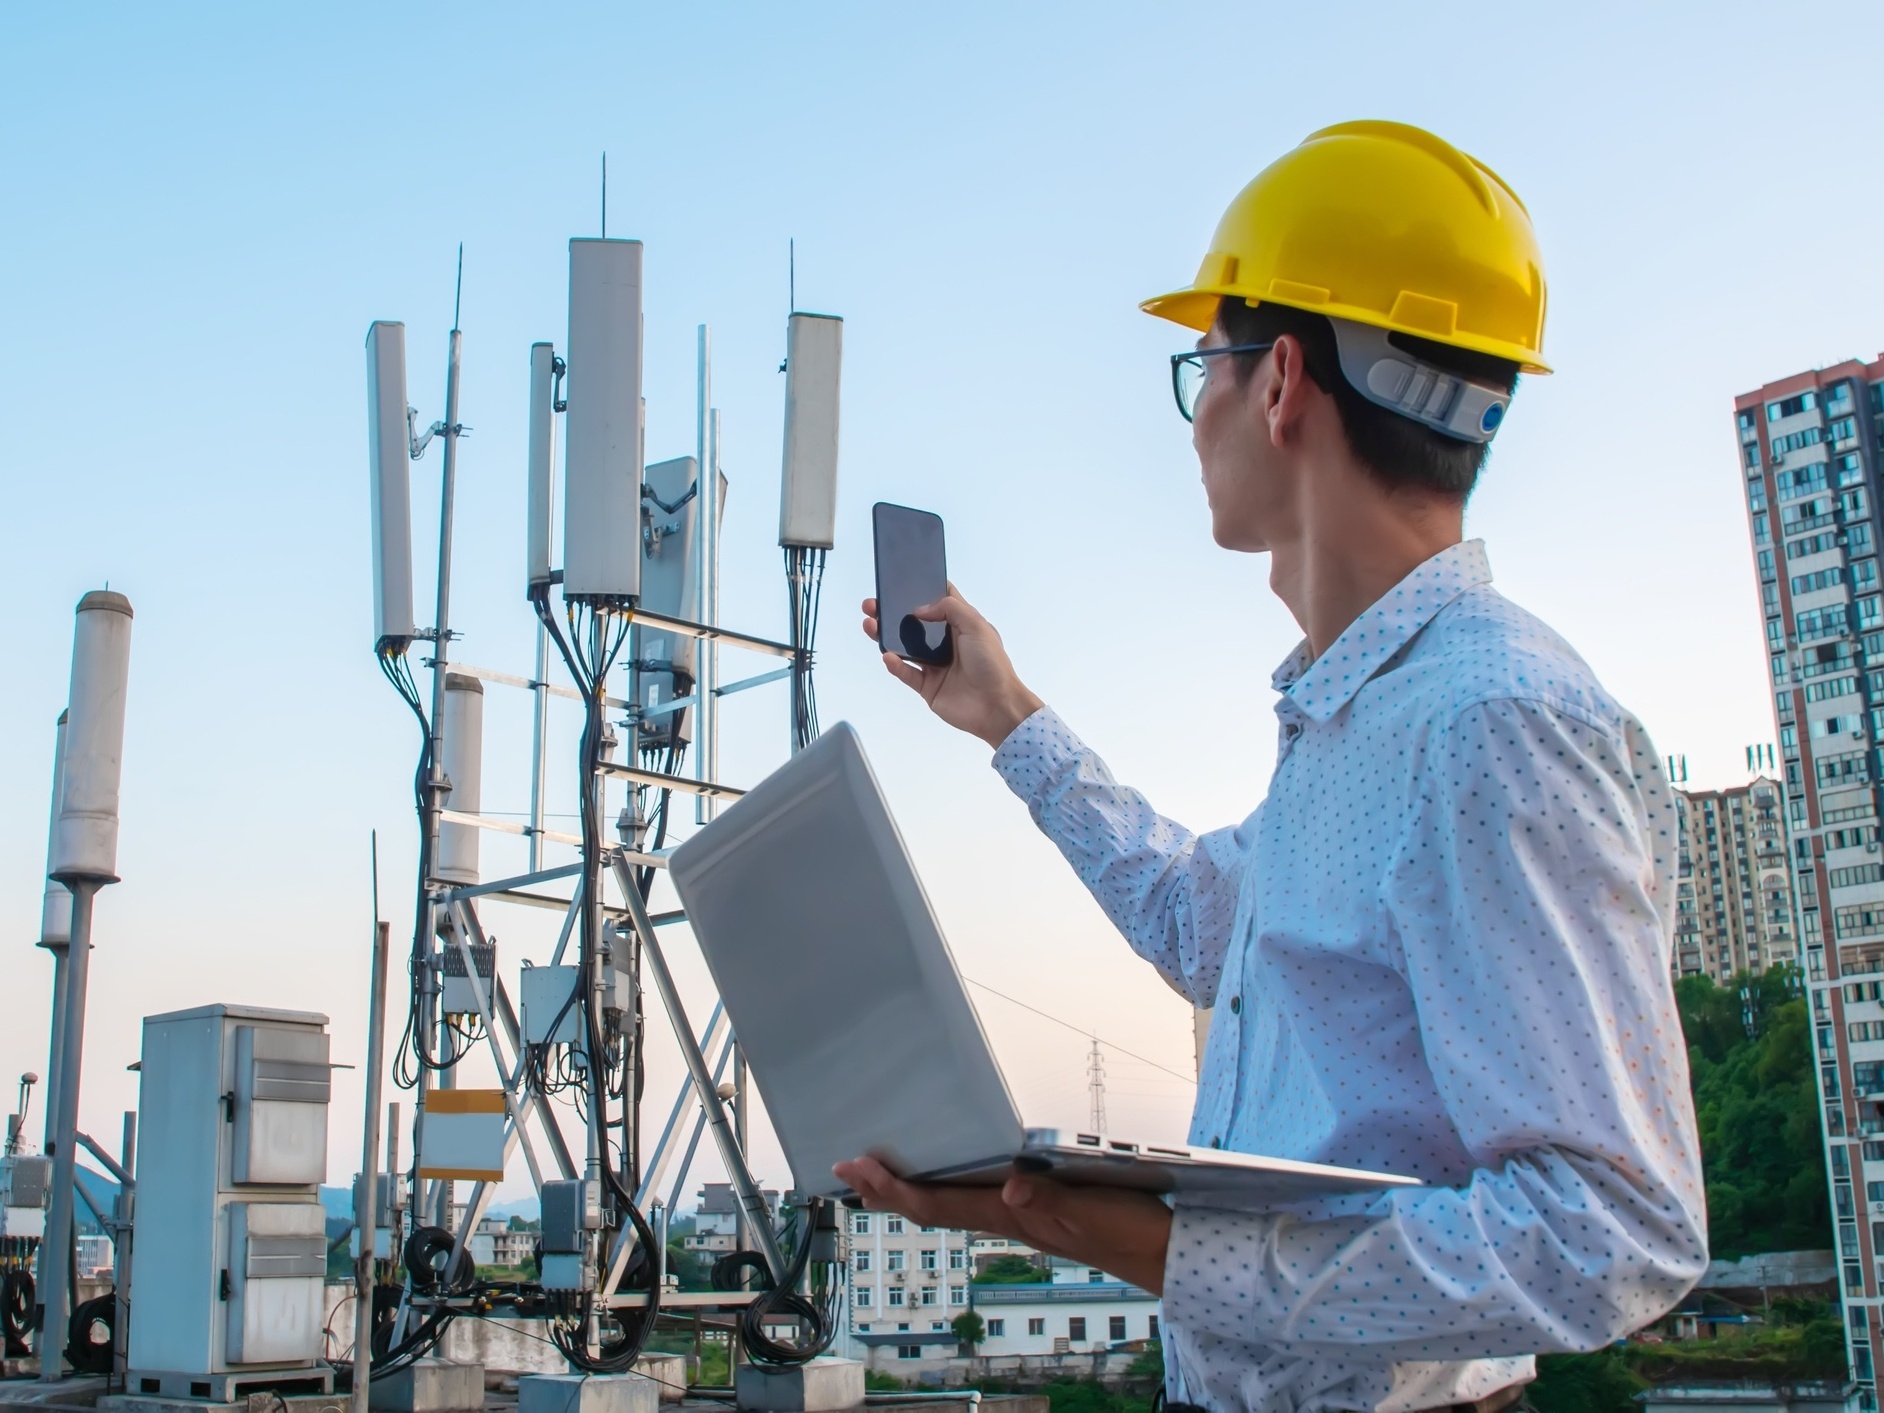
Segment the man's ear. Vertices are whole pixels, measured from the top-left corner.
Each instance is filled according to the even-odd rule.
[[[1273,373],[1264,392],[1264,411],[1273,444],[1279,447],[1285,446],[1297,436],[1312,396],[1319,389],[1308,374],[1304,349],[1295,335],[1284,334],[1276,341],[1269,360]]]

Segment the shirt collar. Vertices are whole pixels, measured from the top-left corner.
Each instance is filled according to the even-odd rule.
[[[1320,658],[1311,660],[1308,643],[1303,641],[1274,672],[1271,685],[1312,720],[1324,722],[1336,714],[1385,663],[1409,643],[1440,611],[1467,590],[1490,582],[1492,575],[1482,539],[1453,544],[1422,563],[1353,621]]]

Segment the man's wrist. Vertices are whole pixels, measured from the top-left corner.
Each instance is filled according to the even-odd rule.
[[[1004,742],[1027,720],[1044,707],[1044,701],[1022,686],[1018,692],[1006,705],[1003,711],[998,715],[983,740],[992,750],[999,751]]]

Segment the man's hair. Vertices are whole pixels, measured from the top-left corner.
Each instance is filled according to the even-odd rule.
[[[1217,323],[1230,345],[1268,342],[1284,334],[1293,335],[1303,347],[1308,376],[1333,398],[1348,445],[1361,464],[1387,489],[1420,488],[1463,500],[1471,493],[1490,446],[1452,438],[1367,399],[1342,374],[1333,327],[1325,315],[1267,302],[1254,307],[1234,296],[1220,301]],[[1391,333],[1390,344],[1430,364],[1509,393],[1515,386],[1520,366],[1510,361],[1400,333]],[[1239,383],[1248,382],[1263,354],[1234,355]]]

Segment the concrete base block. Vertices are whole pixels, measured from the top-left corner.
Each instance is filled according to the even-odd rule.
[[[658,1413],[661,1386],[638,1374],[630,1373],[621,1375],[543,1374],[525,1375],[518,1380],[517,1413]]]
[[[687,1375],[686,1356],[679,1354],[645,1353],[636,1358],[634,1365],[635,1372],[654,1382],[659,1400],[664,1403],[678,1403],[686,1398]]]
[[[95,1406],[99,1397],[108,1390],[108,1382],[104,1377],[71,1375],[54,1383],[23,1380],[0,1385],[0,1403],[29,1405],[44,1403],[62,1404],[68,1406]],[[35,1371],[38,1363],[33,1360]]]
[[[306,1394],[267,1392],[252,1392],[238,1398],[226,1405],[227,1413],[347,1413],[349,1397],[344,1393]],[[152,1394],[129,1393],[101,1396],[96,1406],[100,1413],[215,1413],[204,1400]]]
[[[736,1377],[736,1403],[741,1413],[835,1413],[860,1408],[865,1400],[865,1366],[859,1361],[822,1356],[796,1368],[774,1370],[752,1365],[740,1365]]]
[[[455,1363],[434,1359],[422,1359],[385,1378],[373,1380],[370,1386],[369,1407],[384,1413],[481,1413],[484,1402],[484,1371],[481,1365]]]

